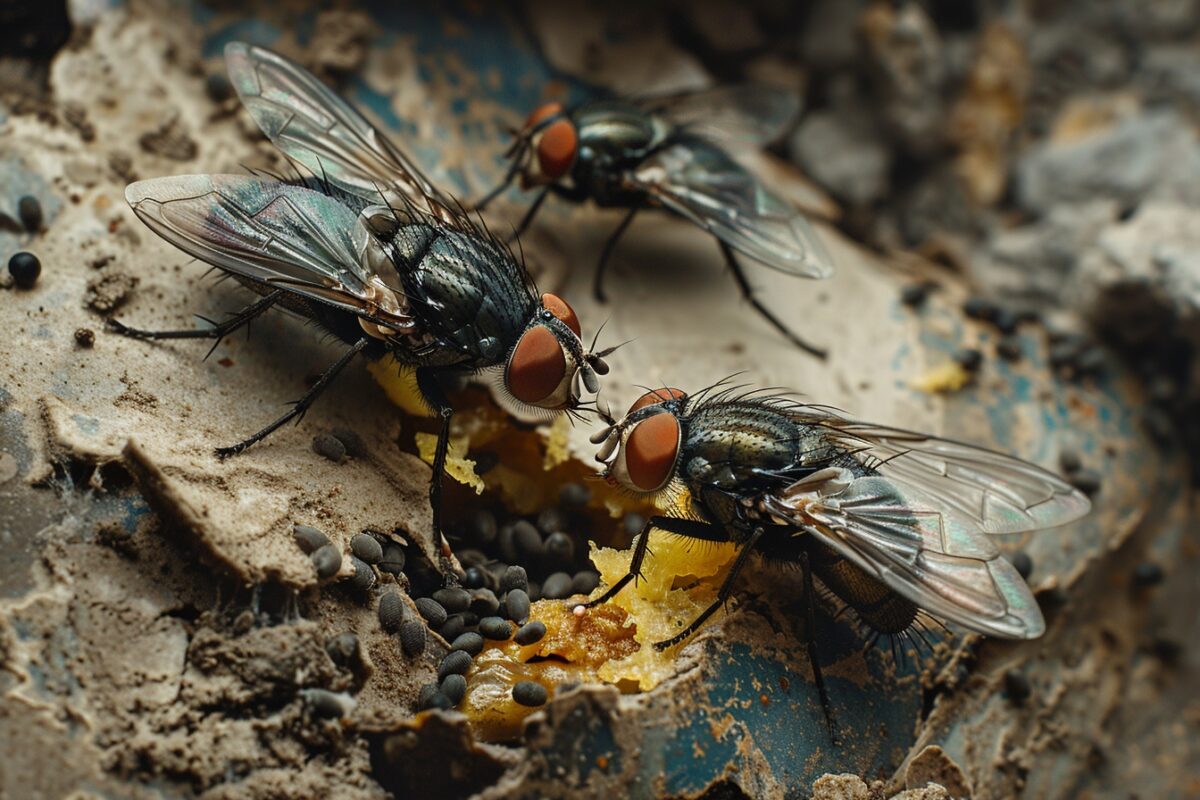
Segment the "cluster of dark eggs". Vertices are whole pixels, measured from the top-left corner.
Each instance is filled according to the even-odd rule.
[[[18,288],[29,289],[34,286],[41,272],[41,262],[37,256],[30,252],[22,251],[14,254],[10,257],[7,266],[13,282]],[[20,197],[17,205],[18,219],[21,229],[30,234],[36,234],[42,229],[44,220],[43,210],[37,198],[31,195]]]

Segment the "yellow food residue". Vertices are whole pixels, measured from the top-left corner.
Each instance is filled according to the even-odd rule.
[[[958,391],[968,385],[972,379],[972,374],[957,362],[951,361],[933,368],[911,381],[910,385],[913,389],[928,393],[948,393]]]
[[[481,494],[485,487],[484,481],[475,471],[475,461],[466,458],[468,445],[468,438],[452,436],[449,442],[446,460],[446,473],[455,480],[474,489],[477,494]],[[435,457],[438,438],[437,434],[419,432],[414,435],[420,457],[427,463],[432,465]]]
[[[417,385],[415,368],[400,364],[389,354],[378,360],[369,362],[368,371],[386,392],[389,400],[411,415],[425,417],[434,416],[434,412],[425,401]]]

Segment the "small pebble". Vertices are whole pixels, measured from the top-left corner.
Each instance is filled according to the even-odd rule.
[[[978,370],[982,364],[983,358],[983,354],[978,349],[972,348],[962,348],[957,351],[952,358],[964,369],[969,372],[973,372]]]
[[[19,219],[26,231],[33,233],[40,231],[44,220],[43,209],[38,199],[31,195],[26,195],[19,198],[17,205]]]
[[[481,635],[486,638],[498,641],[503,641],[509,639],[512,635],[512,627],[509,622],[499,617],[488,617],[480,620],[478,628]]]
[[[452,674],[446,676],[441,685],[441,693],[447,697],[455,707],[462,701],[465,695],[467,684],[464,675]]]
[[[382,547],[382,557],[379,563],[379,569],[383,572],[395,575],[399,574],[403,571],[406,561],[406,557],[404,549],[400,545],[393,543],[388,543]]]
[[[1029,680],[1022,674],[1014,670],[1005,672],[1003,679],[1005,696],[1015,705],[1022,706],[1032,692]]]
[[[369,564],[379,564],[383,559],[383,550],[381,545],[375,537],[367,533],[360,533],[352,537],[350,544],[352,553],[361,560]]]
[[[542,587],[542,597],[549,599],[561,599],[570,596],[572,587],[572,576],[565,572],[556,572],[547,577]]]
[[[1099,473],[1094,470],[1084,468],[1071,473],[1068,477],[1068,481],[1076,488],[1080,491],[1089,496],[1093,495],[1099,491],[1102,485],[1102,479]]]
[[[328,537],[320,531],[310,526],[302,525],[295,525],[293,532],[294,538],[300,548],[306,553],[310,554],[322,547],[330,544]]]
[[[443,680],[447,675],[456,674],[463,674],[467,672],[471,666],[472,660],[471,655],[465,652],[459,650],[449,651],[443,659],[438,669],[438,677],[439,681]]]
[[[501,560],[506,563],[512,563],[518,561],[520,557],[515,542],[515,524],[510,523],[500,527],[497,535],[496,548]]]
[[[487,510],[478,510],[471,515],[466,524],[466,533],[469,540],[483,546],[489,545],[496,539],[498,531],[495,515]]]
[[[599,584],[600,577],[598,572],[593,570],[584,570],[575,574],[572,579],[572,585],[571,590],[572,594],[589,594],[596,589]]]
[[[344,667],[351,665],[358,654],[359,644],[358,637],[353,633],[347,631],[332,637],[325,642],[325,651],[335,663]]]
[[[1020,337],[1013,335],[1002,337],[996,344],[996,351],[997,355],[1007,361],[1017,361],[1021,359],[1023,352]]]
[[[531,645],[541,640],[545,635],[547,630],[545,624],[540,621],[531,621],[522,626],[513,636],[515,642],[521,645]]]
[[[398,631],[404,619],[404,603],[397,591],[392,590],[384,593],[380,598],[379,602],[378,613],[381,626],[384,631],[391,633]]]
[[[1153,562],[1142,562],[1135,567],[1133,574],[1133,579],[1134,585],[1140,588],[1147,588],[1157,585],[1162,582],[1164,575],[1163,569],[1157,564]]]
[[[528,585],[528,581],[527,572],[524,567],[513,565],[506,568],[500,580],[500,590],[502,593],[510,591],[514,589],[527,589]]]
[[[342,554],[333,544],[327,544],[312,552],[310,557],[319,579],[328,579],[337,574],[341,567],[342,561]]]
[[[370,590],[376,584],[376,577],[374,571],[371,566],[356,556],[350,555],[350,561],[355,573],[350,580],[350,585],[353,590],[357,592],[364,593]]]
[[[530,522],[521,520],[514,525],[513,536],[516,549],[520,557],[532,559],[540,555],[542,548],[542,538],[537,528]]]
[[[923,306],[928,298],[931,286],[927,283],[919,283],[917,284],[910,284],[903,287],[900,294],[900,302],[904,305],[909,307],[916,308]]]
[[[454,640],[465,631],[466,624],[461,614],[450,615],[447,620],[439,630],[439,634],[448,642]]]
[[[500,603],[495,593],[491,589],[484,588],[477,590],[473,593],[469,610],[473,613],[480,617],[496,616],[500,607]]]
[[[407,620],[401,623],[399,630],[399,636],[402,650],[407,656],[412,657],[418,655],[424,651],[427,637],[427,628],[422,622],[415,620]]]
[[[537,527],[542,532],[547,535],[557,531],[565,530],[569,526],[569,521],[564,513],[559,509],[551,507],[543,510],[537,517]]]
[[[473,566],[465,569],[463,583],[464,587],[471,589],[478,589],[483,588],[486,584],[486,573],[478,567]]]
[[[562,566],[568,565],[574,560],[575,548],[574,541],[568,534],[561,532],[550,533],[543,545],[545,559],[550,563]]]
[[[989,322],[995,320],[1001,310],[999,306],[994,302],[986,298],[980,297],[971,297],[964,302],[962,308],[964,314],[968,317]]]
[[[328,433],[321,433],[314,437],[312,443],[312,450],[319,455],[333,462],[339,462],[343,461],[346,455],[346,450],[344,444],[336,437]]]
[[[84,348],[90,348],[94,346],[95,338],[95,332],[88,328],[77,328],[74,333],[74,339],[77,345]]]
[[[354,706],[354,701],[346,695],[322,689],[313,688],[304,690],[304,698],[314,716],[326,719],[335,719],[343,716]]]
[[[33,253],[23,252],[17,252],[8,260],[8,269],[16,285],[23,289],[29,289],[34,286],[41,272],[40,260]]]
[[[559,500],[562,505],[572,508],[577,508],[585,506],[591,499],[592,492],[590,488],[583,483],[575,482],[563,485],[559,492]]]
[[[1033,569],[1033,562],[1031,558],[1025,551],[1021,550],[1014,553],[1011,557],[1011,562],[1013,566],[1023,579],[1027,580],[1032,573]]]
[[[446,587],[433,592],[432,598],[439,603],[449,613],[460,613],[468,610],[472,599],[471,594],[462,588],[454,587]]]
[[[625,514],[622,521],[625,532],[630,535],[636,535],[641,533],[646,523],[646,518],[640,514],[634,512],[630,512]]]
[[[515,589],[508,592],[505,596],[505,609],[509,618],[518,624],[522,624],[528,619],[530,611],[530,598],[527,592],[519,589]]]
[[[548,701],[548,692],[542,685],[532,681],[520,681],[512,688],[512,695],[514,700],[521,705],[535,707],[543,705]]]
[[[424,619],[428,621],[430,627],[439,628],[447,621],[448,614],[445,608],[439,603],[431,598],[425,597],[415,599],[415,604],[419,612]]]
[[[466,632],[461,634],[452,641],[451,646],[451,650],[461,650],[473,656],[478,654],[482,649],[484,645],[484,639],[479,633],[473,632]]]
[[[211,100],[218,103],[222,103],[232,97],[234,93],[234,89],[228,77],[223,72],[213,72],[206,77],[205,84],[205,90]]]

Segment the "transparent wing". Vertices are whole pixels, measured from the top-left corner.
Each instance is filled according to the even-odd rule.
[[[381,196],[381,190],[392,189],[404,200],[446,222],[457,221],[459,204],[434,187],[413,163],[355,109],[304,68],[274,52],[240,42],[230,42],[225,49],[227,70],[242,102],[265,135],[288,156],[340,188],[372,203],[391,202]]]
[[[883,476],[852,477],[848,471],[832,469],[805,479],[765,501],[774,517],[804,530],[797,535],[812,535],[899,594],[931,614],[991,636],[1020,639],[1035,638],[1044,632],[1044,620],[1033,596],[1016,570],[1003,558],[991,538],[977,529],[974,521],[940,505],[937,499],[910,487],[898,486]]]
[[[1022,532],[1064,524],[1084,516],[1091,509],[1088,498],[1061,478],[1033,464],[1011,456],[956,441],[870,423],[832,418],[824,422],[849,437],[847,446],[879,460],[877,471],[895,483],[919,492],[933,500],[938,508],[950,510],[971,521],[983,532],[995,534]]]
[[[718,87],[710,90],[644,99],[635,103],[638,107],[663,119],[672,125],[731,146],[762,146],[778,140],[798,117],[801,109],[801,100],[798,92],[761,84]]]
[[[832,263],[812,226],[794,207],[769,192],[755,177],[718,147],[701,139],[689,137],[665,147],[650,156],[625,177],[628,184],[647,193],[663,205],[710,232],[736,251],[769,267],[788,274],[810,278],[824,278],[832,274]]]
[[[365,233],[355,212],[318,191],[255,177],[230,175],[187,175],[138,181],[126,188],[126,200],[140,219],[158,235],[194,257],[239,276],[332,305],[392,327],[403,328],[412,325],[408,317],[378,309],[372,284],[384,280],[360,265],[358,254]],[[398,285],[398,276],[387,276],[392,287]]]

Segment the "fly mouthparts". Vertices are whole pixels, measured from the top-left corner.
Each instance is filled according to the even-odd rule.
[[[589,393],[594,394],[598,393],[600,389],[599,382],[596,376],[596,372],[585,356],[585,362],[580,367],[580,372],[585,387]]]
[[[585,360],[595,373],[601,375],[607,375],[610,370],[609,366],[603,359],[603,354],[593,354],[589,353],[585,355]]]
[[[596,454],[595,458],[597,462],[606,464],[619,443],[620,437],[616,436],[609,436]]]
[[[589,440],[593,445],[597,445],[607,440],[611,436],[615,429],[615,425],[610,425],[605,428],[593,434],[589,438]]]

